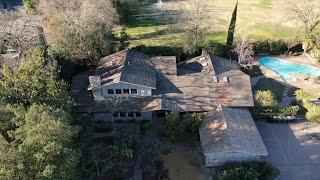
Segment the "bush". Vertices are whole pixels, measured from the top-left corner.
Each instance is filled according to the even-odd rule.
[[[162,125],[162,130],[165,137],[169,138],[172,142],[186,138],[193,138],[198,137],[199,134],[198,131],[204,117],[202,114],[198,114],[194,113],[192,114],[188,114],[182,117],[181,117],[179,113],[175,112],[169,112],[171,113],[166,113],[165,118]]]
[[[227,57],[226,56],[229,50],[228,46],[227,46],[224,44],[219,43],[214,41],[210,41],[205,45],[204,49],[209,53],[217,56],[223,57]]]
[[[297,92],[296,90],[296,94],[298,102],[302,107],[306,109],[306,112],[305,117],[307,120],[316,122],[320,123],[320,106],[318,106],[314,104],[309,100],[314,99],[318,98],[314,96],[302,90],[298,90]]]
[[[219,179],[226,180],[241,180],[245,179],[246,180],[267,179],[272,179],[276,177],[279,173],[277,169],[275,169],[272,165],[262,162],[247,162],[243,163],[229,163],[224,165],[221,170],[221,174]]]
[[[258,107],[274,107],[277,103],[275,95],[269,90],[265,91],[257,90],[255,93],[255,102]]]
[[[276,40],[274,41],[268,40],[264,41],[257,41],[253,43],[254,47],[254,50],[256,54],[260,54],[264,53],[269,54],[273,54],[277,55],[278,54],[282,54],[287,53],[288,48],[286,42],[283,40]],[[293,52],[302,52],[302,48],[301,44],[299,44],[289,49]]]
[[[276,109],[276,114],[279,116],[297,116],[299,109],[300,109],[299,106],[290,106],[288,107],[280,107]]]

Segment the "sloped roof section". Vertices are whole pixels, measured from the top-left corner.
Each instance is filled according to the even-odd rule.
[[[215,112],[212,112],[207,115],[199,131],[202,148],[204,154],[218,153],[233,152],[245,153],[265,156],[268,154],[265,146],[263,142],[252,118],[250,113],[247,109],[235,108],[229,108],[223,107],[222,109]]]
[[[149,60],[149,56],[134,50],[124,50],[105,57],[101,59],[99,64],[96,70],[95,76],[100,77],[101,81],[101,85],[115,83],[122,81],[123,82],[130,83],[138,85],[145,86],[152,88],[156,88],[156,72],[153,66]]]

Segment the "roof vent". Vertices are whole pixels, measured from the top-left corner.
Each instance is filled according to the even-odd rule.
[[[223,76],[223,81],[227,83],[228,81],[229,83],[229,77],[227,76]]]
[[[198,60],[202,61],[206,60],[206,57],[202,57]]]
[[[217,76],[213,76],[213,81],[214,83],[218,83],[218,77]]]
[[[200,64],[204,67],[208,65],[208,63],[204,62]]]

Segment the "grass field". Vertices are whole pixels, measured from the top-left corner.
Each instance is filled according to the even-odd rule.
[[[174,15],[169,15],[179,11],[183,7],[183,1],[164,1],[163,9],[167,10],[165,15],[154,15],[157,0],[146,0],[134,5],[130,5],[130,13],[127,25],[127,33],[129,34],[131,47],[142,45],[155,46],[182,46],[183,42],[182,38],[183,33],[177,27],[172,19],[174,19]],[[243,33],[248,34],[252,40],[283,39],[295,38],[297,34],[296,28],[284,21],[285,17],[284,0],[239,0],[237,24],[236,25],[236,38],[240,38]],[[235,6],[236,0],[208,0],[208,6],[206,10],[208,14],[208,23],[212,24],[209,29],[205,39],[208,40],[215,40],[219,42],[226,42],[226,36],[232,12]]]

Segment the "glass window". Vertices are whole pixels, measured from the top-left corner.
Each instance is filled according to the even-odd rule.
[[[107,92],[108,90],[108,94],[114,94],[114,90],[112,89],[108,89]]]
[[[139,112],[135,112],[135,116],[137,117],[141,117],[141,113]]]
[[[122,112],[120,112],[120,117],[126,117],[126,113]]]
[[[121,89],[116,89],[116,94],[122,94],[122,93]]]
[[[128,117],[134,117],[134,113],[133,112],[129,112],[128,115]]]
[[[119,117],[119,116],[118,112],[114,112],[113,115],[113,117]]]
[[[129,89],[123,89],[123,94],[129,94]]]
[[[131,89],[131,94],[137,94],[137,89]]]

